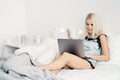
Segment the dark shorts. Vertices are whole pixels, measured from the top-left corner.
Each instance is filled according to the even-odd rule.
[[[92,68],[95,69],[95,68],[92,63],[92,62],[86,59],[84,60],[88,61]]]
[[[87,59],[89,58],[81,58],[85,60],[91,65],[92,69],[95,69],[95,67],[92,63],[92,62]]]

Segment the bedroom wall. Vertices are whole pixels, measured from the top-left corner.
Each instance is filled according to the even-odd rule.
[[[7,39],[9,39],[16,36],[17,35],[25,34],[26,32],[26,7],[25,0],[0,0],[0,40]]]
[[[27,24],[27,34],[39,34],[44,38],[51,35],[51,34],[49,33],[54,31],[54,27],[68,27],[79,28],[79,27],[83,28],[84,26],[84,19],[87,13],[92,12],[97,13],[99,15],[102,22],[103,28],[104,26],[104,31],[107,33],[116,34],[120,34],[119,29],[120,31],[119,25],[119,21],[120,15],[119,17],[120,11],[119,7],[120,1],[120,0],[26,0]]]
[[[86,14],[90,12],[94,12],[98,14],[99,15],[102,22],[102,24],[106,33],[116,34],[120,34],[119,21],[120,15],[119,17],[120,11],[119,7],[120,1],[118,0],[0,0],[0,40],[8,38],[6,39],[8,39],[12,37],[13,36],[25,34],[33,35],[33,34],[37,35],[41,35],[42,38],[46,38],[47,36],[51,36],[51,32],[54,32],[54,28],[57,27],[61,28],[68,27],[76,28],[76,29],[85,27],[84,26],[84,21]]]

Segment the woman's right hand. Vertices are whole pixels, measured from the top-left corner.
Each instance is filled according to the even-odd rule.
[[[69,29],[67,27],[67,36],[70,40],[71,38],[71,33]]]

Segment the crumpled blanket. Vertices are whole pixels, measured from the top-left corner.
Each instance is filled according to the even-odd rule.
[[[7,61],[5,61],[2,67],[2,70],[0,72],[0,80],[7,80],[9,78],[10,78],[9,80],[64,80],[60,78],[56,75],[50,73],[49,70],[45,69],[42,69],[35,67],[30,58],[29,54],[25,53],[21,53],[23,54],[17,55],[15,56],[7,59]],[[6,77],[7,79],[5,79],[5,75]]]

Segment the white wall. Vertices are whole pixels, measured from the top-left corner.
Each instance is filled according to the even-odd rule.
[[[105,31],[107,33],[116,34],[120,34],[119,30],[120,30],[119,26],[119,22],[120,16],[119,17],[120,11],[119,7],[120,1],[118,0],[0,0],[0,39],[10,38],[10,37],[23,34],[30,34],[28,35],[35,34],[40,35],[45,38],[45,37],[50,36],[52,31],[53,31],[54,27],[68,27],[79,28],[79,27],[83,28],[84,26],[84,21],[86,14],[90,13],[88,12],[93,12],[97,13],[100,17]]]
[[[9,38],[8,39],[12,37],[18,35],[27,33],[26,32],[26,7],[25,0],[0,0],[0,41],[1,39],[5,39]]]
[[[50,35],[49,32],[53,31],[53,27],[73,27],[77,28],[85,26],[84,25],[84,21],[85,17],[89,12],[93,12],[98,14],[99,15],[102,22],[102,24],[106,33],[117,34],[119,33],[120,35],[119,28],[119,21],[120,15],[119,17],[120,11],[119,7],[120,1],[118,0],[28,0],[26,1],[27,15],[27,33],[30,34],[42,34],[43,37],[45,37]]]

